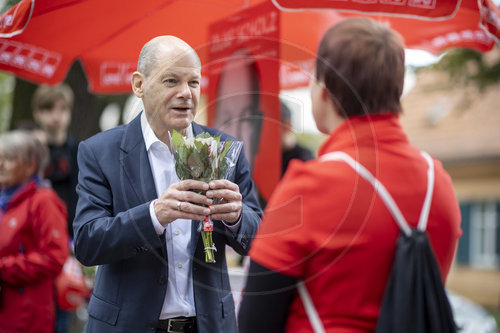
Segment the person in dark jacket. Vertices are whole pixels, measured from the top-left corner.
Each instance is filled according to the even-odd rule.
[[[77,200],[76,188],[78,177],[77,155],[78,145],[76,141],[68,132],[74,100],[74,96],[70,87],[66,84],[62,84],[57,86],[52,86],[42,85],[37,88],[32,99],[33,117],[35,121],[45,133],[45,137],[49,150],[49,160],[43,174],[44,178],[50,181],[53,188],[66,205],[68,213],[68,219],[67,223],[69,236],[73,238],[73,232],[72,223],[74,218]]]
[[[291,117],[292,117],[290,108],[283,102],[281,102],[281,131],[282,165],[282,176],[284,175],[287,168],[291,160],[298,159],[296,160],[307,161],[313,159],[314,157],[313,153],[307,148],[297,142],[296,134],[294,132],[292,128]]]

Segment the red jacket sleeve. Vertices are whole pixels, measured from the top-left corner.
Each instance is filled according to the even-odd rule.
[[[51,277],[55,277],[60,272],[69,253],[66,220],[67,218],[65,206],[53,191],[48,189],[41,189],[29,200],[34,200],[30,205],[30,217],[34,240],[33,244],[26,244],[24,253],[4,257],[0,263],[0,278],[7,283],[16,284],[29,284],[44,278]]]

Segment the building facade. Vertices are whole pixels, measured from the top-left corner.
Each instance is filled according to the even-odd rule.
[[[403,98],[404,113],[401,117],[401,121],[412,143],[440,160],[452,178],[461,209],[463,234],[460,240],[455,261],[446,284],[447,288],[485,306],[496,308],[500,308],[500,83],[493,84],[481,90],[474,84],[458,84],[446,74],[427,68],[419,71],[416,76],[416,85]]]

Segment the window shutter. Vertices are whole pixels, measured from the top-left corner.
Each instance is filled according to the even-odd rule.
[[[470,263],[470,248],[471,226],[471,203],[467,202],[460,203],[460,208],[462,221],[461,223],[462,235],[459,240],[456,258],[457,263],[462,265],[466,265]]]
[[[496,205],[496,248],[497,260],[497,264],[500,265],[500,202],[497,202]]]

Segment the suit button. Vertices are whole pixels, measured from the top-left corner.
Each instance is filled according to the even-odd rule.
[[[160,285],[161,283],[162,285],[166,283],[167,280],[165,276],[161,276],[158,281]]]
[[[156,323],[154,322],[152,322],[148,324],[148,329],[151,330],[156,330]]]

